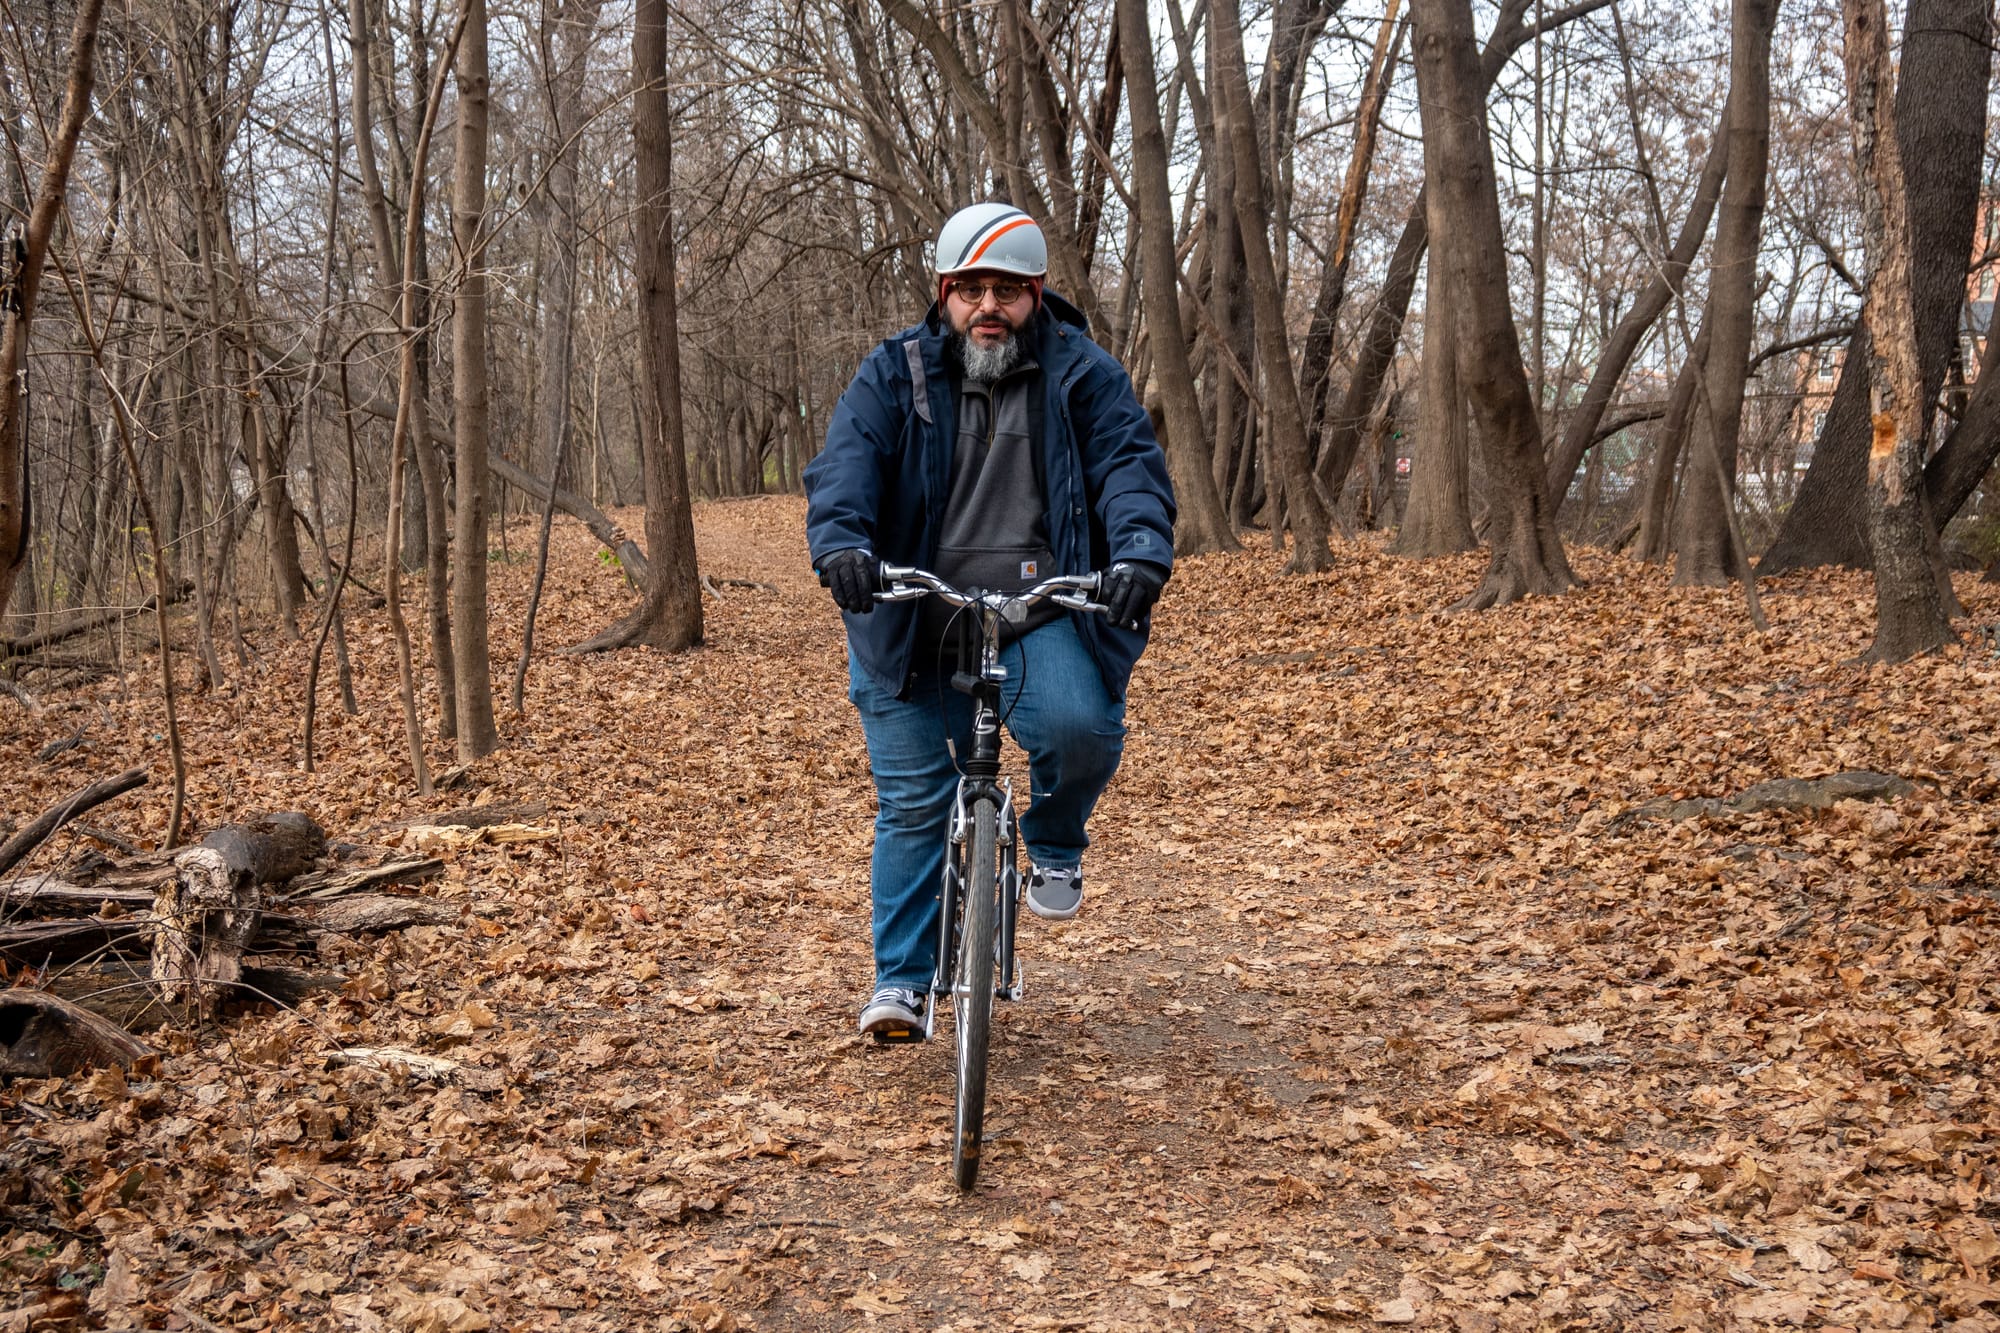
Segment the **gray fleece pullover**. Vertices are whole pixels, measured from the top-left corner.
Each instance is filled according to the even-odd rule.
[[[1032,404],[1041,387],[1041,369],[1031,360],[990,385],[968,380],[960,384],[957,437],[935,568],[936,574],[961,589],[1010,592],[1029,587],[1056,572],[1048,535],[1043,483],[1039,473]],[[935,599],[926,599],[922,639],[937,644],[950,617],[950,609]],[[1025,623],[1008,627],[1007,637],[1014,637],[1060,616],[1062,608],[1049,604],[1036,608]]]

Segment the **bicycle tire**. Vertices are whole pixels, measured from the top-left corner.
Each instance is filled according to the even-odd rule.
[[[994,985],[996,911],[996,853],[998,808],[989,797],[973,801],[967,862],[962,887],[964,905],[954,982],[954,1013],[957,1056],[953,1151],[953,1176],[960,1191],[971,1191],[980,1166]]]

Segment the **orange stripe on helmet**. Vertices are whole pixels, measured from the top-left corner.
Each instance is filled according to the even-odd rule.
[[[1024,215],[996,229],[960,267],[965,268],[976,266],[987,250],[1002,236],[1018,227],[1034,225],[1032,218]]]

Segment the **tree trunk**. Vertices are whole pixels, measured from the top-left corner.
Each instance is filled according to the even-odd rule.
[[[0,310],[0,615],[5,613],[29,549],[30,499],[23,382],[30,332],[49,243],[66,199],[68,180],[78,140],[90,113],[95,49],[104,0],[81,0],[75,11],[63,108],[27,221],[22,248],[18,254],[0,254],[0,287],[11,289],[11,299]]]
[[[489,379],[487,363],[487,279],[484,271],[488,85],[487,20],[485,0],[462,0],[464,30],[457,53],[457,126],[454,163],[453,229],[456,247],[465,264],[454,299],[453,320],[456,498],[452,551],[453,667],[459,760],[463,763],[482,758],[499,746],[492,699],[488,628]]]
[[[512,685],[511,704],[517,712],[523,707],[526,672],[533,656],[535,628],[546,574],[552,519],[570,445],[579,226],[577,188],[579,141],[584,118],[583,97],[589,45],[601,8],[600,0],[581,0],[544,10],[543,24],[559,24],[559,35],[543,49],[556,66],[548,75],[548,169],[544,232],[549,251],[538,304],[544,315],[537,357],[539,430],[550,477],[549,493],[543,497],[533,580],[523,626],[523,642]]]
[[[1301,386],[1306,399],[1306,436],[1316,455],[1320,450],[1329,394],[1334,338],[1352,253],[1354,233],[1365,198],[1382,112],[1408,24],[1396,18],[1400,0],[1390,0],[1377,34],[1376,45],[1356,116],[1357,130],[1336,215],[1334,234],[1316,296],[1301,359]]]
[[[671,105],[667,81],[666,0],[637,0],[633,42],[633,116],[636,157],[635,238],[640,320],[641,440],[649,566],[642,605],[620,623],[580,645],[575,651],[594,651],[640,644],[675,652],[702,642],[703,620],[686,459],[675,284],[672,179]]]
[[[1234,5],[1218,4],[1212,13],[1222,62],[1214,81],[1222,86],[1215,99],[1219,135],[1226,125],[1236,172],[1234,202],[1254,311],[1259,359],[1263,375],[1273,471],[1282,485],[1285,520],[1292,533],[1292,550],[1284,569],[1291,573],[1314,573],[1330,568],[1334,560],[1328,542],[1330,521],[1314,485],[1296,379],[1293,373],[1283,309],[1268,231],[1270,214],[1251,112],[1252,103]]]
[[[1471,519],[1469,492],[1470,443],[1466,401],[1458,366],[1458,341],[1454,318],[1456,302],[1443,281],[1433,280],[1427,288],[1420,398],[1407,513],[1390,550],[1397,555],[1422,558],[1473,550],[1478,546]],[[1438,219],[1432,219],[1432,230],[1437,230]]]
[[[1540,429],[1510,308],[1497,190],[1470,0],[1415,0],[1413,11],[1417,74],[1423,127],[1426,185],[1440,229],[1433,258],[1433,282],[1442,282],[1458,304],[1459,369],[1471,399],[1486,463],[1492,556],[1482,583],[1458,605],[1465,610],[1505,604],[1530,594],[1563,592],[1574,584],[1546,496]]]
[[[1127,37],[1122,47],[1131,91],[1133,182],[1138,213],[1143,269],[1142,295],[1165,424],[1165,450],[1179,510],[1174,539],[1176,551],[1187,555],[1238,548],[1204,449],[1201,414],[1180,311],[1179,264],[1176,254],[1166,146],[1160,115],[1151,36],[1145,0],[1117,0],[1117,20]]]
[[[1966,403],[1964,413],[1927,465],[1925,479],[1929,511],[1939,532],[1965,504],[2000,457],[2000,337],[1987,337],[1977,380]]]
[[[1570,415],[1555,456],[1550,461],[1547,485],[1552,506],[1559,512],[1579,464],[1595,442],[1597,429],[1626,369],[1652,325],[1680,293],[1688,271],[1704,239],[1724,181],[1726,137],[1719,133],[1712,147],[1682,227],[1643,290],[1606,339],[1583,395]],[[1723,121],[1726,127],[1730,115],[1725,105]]]
[[[1888,21],[1883,0],[1843,0],[1844,56],[1865,246],[1870,269],[1863,317],[1870,333],[1871,443],[1868,466],[1869,535],[1875,558],[1876,636],[1864,659],[1894,663],[1956,641],[1927,549],[1931,530],[1924,507],[1923,464],[1930,406],[1919,349],[1914,298],[1913,251],[1905,178],[1890,89],[1893,77],[1888,44]]]
[[[1665,564],[1671,556],[1670,534],[1677,465],[1692,429],[1695,397],[1700,387],[1709,344],[1708,331],[1704,325],[1681,368],[1671,389],[1667,412],[1660,428],[1642,502],[1640,524],[1633,551],[1634,558],[1647,563]]]
[[[1912,291],[1926,404],[1935,400],[1953,355],[1965,293],[1965,271],[1973,250],[1985,137],[1986,95],[1990,67],[1989,0],[1912,0],[1906,19],[1901,67],[1920,76],[1898,82],[1894,105],[1898,145],[1905,175],[1912,254],[1938,258],[1916,265]],[[1761,574],[1829,564],[1869,568],[1867,473],[1872,441],[1868,389],[1871,354],[1865,329],[1857,329],[1847,348],[1838,384],[1806,475],[1778,533],[1758,564]],[[1958,455],[1949,439],[1932,468],[1941,481],[1944,454]],[[1956,510],[1934,509],[1933,516],[1940,525]]]
[[[326,835],[314,822],[302,814],[276,814],[244,824],[221,827],[175,858],[175,876],[161,885],[154,902],[155,929],[151,976],[168,1004],[190,999],[206,1011],[228,997],[242,973],[242,955],[262,923],[262,885],[285,881],[305,871],[326,848]]]
[[[103,1017],[45,991],[11,987],[0,994],[0,1078],[67,1078],[88,1069],[112,1066],[127,1067],[153,1052],[145,1043]]]
[[[1712,342],[1704,373],[1704,418],[1717,466],[1702,466],[1698,459],[1687,469],[1676,539],[1674,586],[1724,586],[1738,570],[1730,524],[1756,296],[1761,223],[1766,202],[1770,109],[1770,47],[1778,0],[1733,0],[1731,82],[1727,104],[1725,181],[1720,199],[1705,326]]]
[[[1411,208],[1393,253],[1382,291],[1371,314],[1356,365],[1338,413],[1329,424],[1314,468],[1325,492],[1338,493],[1359,451],[1361,440],[1390,369],[1429,238],[1424,197],[1420,195]],[[1523,24],[1530,0],[1503,0],[1496,25],[1479,57],[1479,98],[1482,102],[1513,53],[1537,31],[1545,31],[1606,6],[1610,0],[1585,0],[1548,13],[1534,28]],[[1309,422],[1309,439],[1319,444],[1323,435],[1318,425]]]

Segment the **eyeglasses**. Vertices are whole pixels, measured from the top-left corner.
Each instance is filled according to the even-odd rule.
[[[1002,281],[988,282],[966,281],[953,284],[951,293],[965,304],[976,307],[981,304],[988,293],[992,294],[997,304],[1004,306],[1012,304],[1030,291],[1029,284],[1016,281]]]

